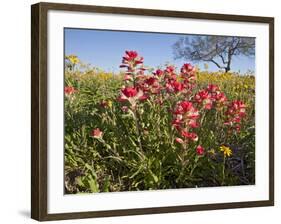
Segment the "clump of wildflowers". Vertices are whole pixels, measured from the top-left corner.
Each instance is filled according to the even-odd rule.
[[[197,142],[199,137],[196,132],[195,129],[201,126],[199,119],[201,113],[205,113],[201,109],[209,110],[213,109],[225,111],[226,120],[224,124],[237,131],[240,130],[241,119],[245,116],[245,106],[242,101],[234,101],[229,103],[225,93],[220,89],[218,85],[210,84],[194,93],[193,89],[196,89],[196,71],[195,67],[188,63],[185,63],[180,69],[179,73],[176,72],[176,68],[170,64],[164,69],[158,69],[152,74],[144,74],[143,59],[136,51],[126,51],[122,61],[122,65],[119,66],[127,69],[124,76],[125,86],[122,87],[118,100],[121,102],[128,102],[131,106],[121,110],[126,111],[130,108],[134,110],[139,103],[149,99],[161,105],[170,100],[175,98],[174,108],[171,109],[173,118],[172,123],[173,127],[177,130],[178,136],[175,141],[186,146],[190,142]],[[202,146],[198,146],[197,153],[202,154]],[[153,96],[158,96],[154,98]]]
[[[219,74],[215,72],[203,72],[188,63],[179,68],[169,65],[155,70],[145,69],[143,58],[135,51],[126,51],[122,60],[123,73],[117,74],[110,74],[90,71],[66,70],[66,86],[64,90],[66,102],[65,125],[66,134],[65,143],[67,167],[72,167],[67,173],[76,172],[78,167],[85,172],[79,179],[76,192],[119,191],[214,186],[245,184],[248,174],[254,174],[254,167],[252,163],[254,152],[254,132],[244,127],[254,124],[254,119],[246,119],[246,114],[254,114],[254,77],[248,77],[231,74]],[[243,174],[243,178],[236,178],[240,173],[239,166],[241,159],[247,168]],[[237,153],[232,150],[229,146],[237,149]],[[237,96],[245,101],[235,100]],[[239,149],[243,149],[243,153],[238,153]],[[250,178],[249,183],[253,182],[254,178]],[[239,134],[240,128],[243,132]]]
[[[213,106],[217,105],[218,108],[220,108],[224,106],[227,102],[227,99],[225,95],[220,89],[217,85],[209,84],[207,87],[201,90],[195,94],[194,99],[194,100],[197,104],[197,105],[201,106],[205,109],[209,110],[213,108]]]

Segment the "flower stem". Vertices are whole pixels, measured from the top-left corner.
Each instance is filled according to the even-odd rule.
[[[139,146],[139,147],[141,151],[142,153],[143,151],[143,149],[141,139],[141,133],[140,128],[141,130],[138,117],[136,109],[134,109],[133,112],[135,124],[136,125],[137,139]]]

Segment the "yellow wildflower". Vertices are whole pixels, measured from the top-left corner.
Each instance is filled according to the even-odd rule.
[[[111,109],[112,105],[112,101],[109,100],[108,103],[108,105]]]
[[[211,155],[215,155],[216,154],[214,149],[213,148],[208,151]]]
[[[221,146],[220,149],[220,151],[224,153],[224,156],[226,156],[230,157],[232,155],[232,151],[231,148],[230,148],[226,146]]]
[[[73,64],[78,64],[79,62],[79,60],[77,56],[75,55],[70,55],[65,57]]]

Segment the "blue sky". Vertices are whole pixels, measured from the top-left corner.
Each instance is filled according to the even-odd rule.
[[[65,55],[73,54],[76,55],[85,63],[89,63],[93,66],[98,67],[106,71],[118,72],[125,50],[136,50],[140,55],[144,57],[144,66],[157,67],[163,65],[167,62],[174,64],[178,68],[180,68],[182,64],[188,62],[182,59],[178,60],[174,60],[172,45],[183,35],[181,34],[163,34],[155,33],[110,31],[83,29],[77,29],[65,28]],[[243,73],[250,69],[250,70],[255,71],[255,60],[256,59],[242,56],[233,58],[232,69],[234,71],[239,71]],[[217,71],[217,67],[210,62],[208,65],[208,70]],[[204,67],[203,63],[197,63],[198,66],[203,69]]]

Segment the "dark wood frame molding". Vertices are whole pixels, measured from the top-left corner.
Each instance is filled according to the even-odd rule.
[[[31,6],[31,57],[32,61],[31,66],[31,130],[32,137],[31,142],[31,187],[31,217],[39,221],[69,219],[133,215],[164,213],[222,209],[249,207],[274,206],[274,18],[270,17],[263,17],[217,14],[176,11],[169,11],[149,9],[127,8],[97,6],[50,3],[39,3]],[[47,14],[49,10],[56,10],[121,14],[183,18],[188,18],[231,21],[250,22],[269,24],[269,91],[269,100],[270,104],[269,109],[269,154],[269,200],[228,203],[163,207],[102,211],[93,211],[72,213],[48,214],[47,205],[47,113],[47,18]]]

